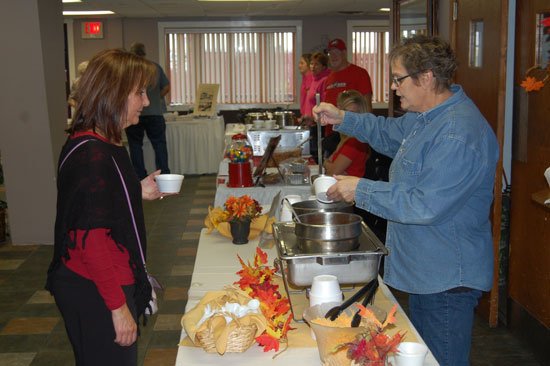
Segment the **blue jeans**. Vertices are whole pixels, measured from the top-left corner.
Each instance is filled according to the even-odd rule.
[[[165,121],[163,116],[140,116],[138,124],[127,127],[125,131],[128,139],[131,160],[135,170],[140,180],[144,179],[148,175],[145,167],[142,147],[143,143],[144,133],[146,132],[154,150],[155,156],[156,170],[160,169],[162,174],[169,174],[170,172],[168,165],[168,157],[166,141],[166,128]]]
[[[445,292],[425,295],[411,294],[409,298],[410,319],[441,366],[469,366],[469,356],[473,323],[474,309],[482,292],[478,290],[470,290],[456,293],[451,290]]]

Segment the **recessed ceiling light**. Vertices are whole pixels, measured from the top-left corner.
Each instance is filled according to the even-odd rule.
[[[75,3],[82,2],[82,0],[62,0],[62,3]]]
[[[379,11],[388,12],[392,10],[389,8],[380,8]]]
[[[102,10],[98,11],[63,11],[63,15],[72,15],[76,16],[85,15],[106,15],[115,14],[114,12],[107,10]]]

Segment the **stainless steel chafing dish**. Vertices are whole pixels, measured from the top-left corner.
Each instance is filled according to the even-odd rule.
[[[296,286],[311,286],[313,277],[323,274],[335,275],[341,285],[346,284],[352,284],[368,282],[377,277],[380,258],[384,255],[388,255],[389,251],[383,245],[372,231],[363,223],[358,247],[351,251],[332,253],[306,253],[302,250],[294,231],[296,225],[292,222],[273,223],[274,233],[277,244],[278,255],[285,286],[287,281]]]

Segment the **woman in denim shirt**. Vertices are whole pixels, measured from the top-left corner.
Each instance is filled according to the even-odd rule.
[[[499,150],[495,135],[487,121],[459,85],[449,85],[457,65],[454,53],[447,43],[438,38],[419,35],[405,40],[391,51],[392,88],[401,99],[401,106],[407,113],[398,118],[378,117],[372,114],[357,114],[342,111],[324,102],[313,110],[315,118],[321,118],[322,125],[335,124],[336,130],[368,143],[377,151],[392,158],[388,182],[345,176],[335,176],[340,181],[326,192],[330,200],[356,201],[356,206],[388,220],[386,246],[391,249],[391,255],[386,258],[384,281],[392,287],[409,293],[410,316],[411,320],[441,365],[468,365],[474,309],[482,292],[490,290],[492,282],[493,260],[491,225],[489,217]]]

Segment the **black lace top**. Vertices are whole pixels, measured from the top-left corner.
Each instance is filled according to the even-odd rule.
[[[143,250],[146,256],[146,240],[142,201],[141,184],[134,170],[125,147],[107,143],[94,136],[86,135],[67,140],[60,155],[59,164],[64,163],[58,174],[57,187],[58,191],[55,230],[54,254],[48,273],[46,289],[52,290],[56,272],[63,258],[69,259],[69,248],[74,248],[75,244],[68,234],[72,230],[89,230],[97,228],[105,228],[110,230],[109,234],[118,245],[126,248],[130,256],[130,267],[134,274],[136,288],[135,301],[138,317],[143,314],[151,298],[151,288],[143,265],[131,215],[121,179],[113,161],[115,159],[123,177],[128,191]],[[73,147],[85,140],[90,140],[78,147],[66,158]],[[85,247],[85,235],[81,246]]]

